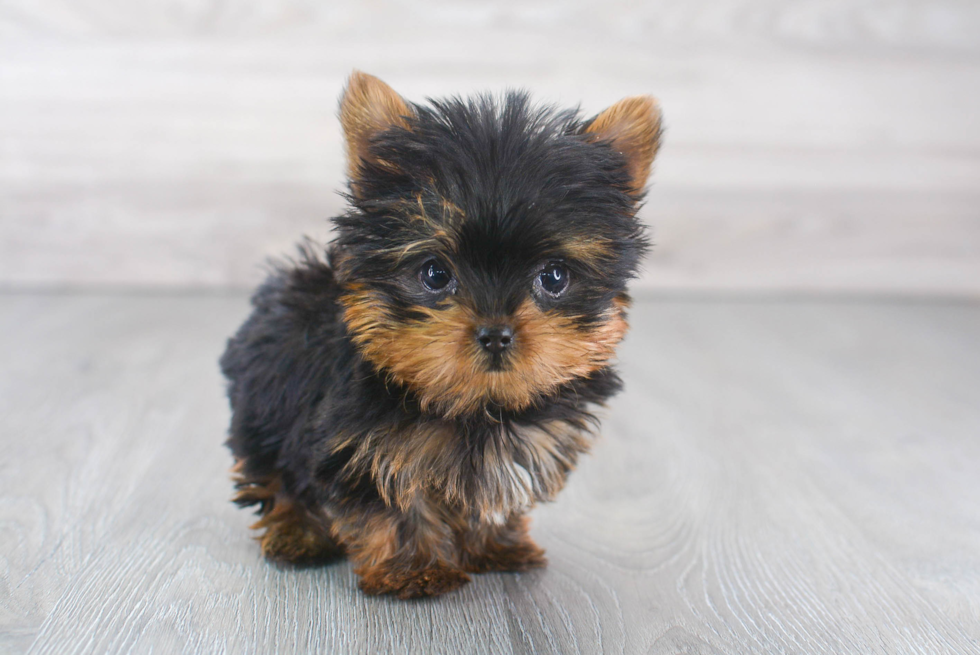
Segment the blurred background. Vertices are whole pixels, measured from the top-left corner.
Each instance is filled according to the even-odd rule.
[[[641,3],[528,0],[490,4],[453,0],[326,2],[301,0],[0,0],[0,287],[11,289],[245,289],[260,280],[266,256],[289,253],[301,235],[329,239],[328,219],[342,207],[343,153],[335,106],[346,76],[356,67],[377,75],[413,101],[447,94],[527,86],[541,101],[578,104],[590,115],[624,96],[651,92],[662,102],[667,130],[644,215],[656,244],[639,286],[667,291],[980,296],[980,4],[972,0],[713,0]]]

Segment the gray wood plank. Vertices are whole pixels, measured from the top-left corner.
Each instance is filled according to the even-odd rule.
[[[972,2],[899,0],[889,2],[783,3],[766,0],[716,0],[694,3],[609,3],[598,13],[589,2],[517,2],[482,8],[435,2],[316,3],[296,0],[228,4],[211,0],[125,4],[104,1],[4,0],[0,3],[0,285],[19,288],[108,286],[249,287],[260,275],[254,262],[288,249],[301,232],[326,237],[325,219],[339,211],[343,166],[335,106],[344,78],[354,66],[381,75],[411,99],[524,85],[543,99],[581,105],[591,113],[626,95],[654,92],[663,102],[668,130],[646,216],[666,253],[685,252],[682,258],[660,258],[639,284],[657,288],[831,290],[980,295],[977,198],[980,175],[980,14]],[[773,195],[797,198],[789,210],[771,205]],[[689,244],[719,244],[709,252]],[[857,206],[843,221],[840,208]]]
[[[362,652],[509,653],[980,652],[980,372],[980,305],[955,303],[696,301],[649,296],[637,303],[621,362],[628,389],[606,411],[604,435],[556,503],[535,509],[533,534],[549,551],[550,567],[528,575],[485,574],[459,592],[433,601],[408,603],[360,595],[348,563],[300,570],[274,566],[262,561],[247,529],[251,517],[229,504],[228,456],[221,445],[228,415],[216,362],[224,340],[248,311],[242,295],[0,295],[0,647],[0,651],[41,653],[190,652]]]

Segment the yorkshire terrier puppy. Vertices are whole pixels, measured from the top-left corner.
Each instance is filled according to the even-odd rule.
[[[352,559],[363,592],[406,598],[442,594],[466,584],[471,573],[524,570],[545,565],[544,552],[530,539],[525,514],[536,502],[553,499],[593,437],[594,410],[622,387],[610,361],[627,328],[628,285],[646,248],[645,232],[636,214],[661,134],[658,104],[648,95],[624,99],[589,120],[575,111],[533,106],[525,93],[409,103],[376,77],[354,71],[339,105],[348,158],[349,210],[334,220],[337,236],[323,255],[307,243],[298,261],[281,265],[253,295],[253,313],[230,341],[221,360],[233,412],[228,443],[236,459],[237,504],[258,505],[261,551],[272,560],[313,563],[345,555]]]

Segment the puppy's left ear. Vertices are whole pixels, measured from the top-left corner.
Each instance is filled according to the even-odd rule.
[[[348,175],[356,194],[365,163],[371,163],[385,166],[386,162],[380,160],[371,153],[372,140],[381,133],[395,126],[409,129],[409,120],[415,114],[406,101],[388,85],[377,77],[355,70],[351,75],[340,102],[340,119],[345,137],[348,162]]]
[[[586,124],[582,130],[583,134],[590,136],[592,140],[608,143],[625,157],[629,179],[630,192],[635,195],[641,194],[645,188],[653,160],[660,146],[661,126],[661,113],[658,102],[651,96],[646,95],[626,98],[609,107]]]

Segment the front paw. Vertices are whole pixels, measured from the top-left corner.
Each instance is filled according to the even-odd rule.
[[[489,544],[483,552],[473,554],[468,558],[465,569],[472,573],[482,573],[495,571],[502,572],[520,572],[543,567],[547,565],[547,559],[544,551],[528,538],[515,544]]]
[[[360,587],[365,593],[373,595],[392,594],[401,599],[407,599],[441,595],[457,589],[470,581],[470,577],[461,570],[440,563],[427,568],[416,570],[407,570],[395,568],[379,568],[364,572],[360,581]]]
[[[324,563],[344,556],[344,548],[332,538],[325,527],[317,522],[310,512],[288,500],[280,499],[272,510],[251,527],[265,530],[264,534],[258,538],[263,555],[269,559],[281,562],[296,564],[307,564]]]

